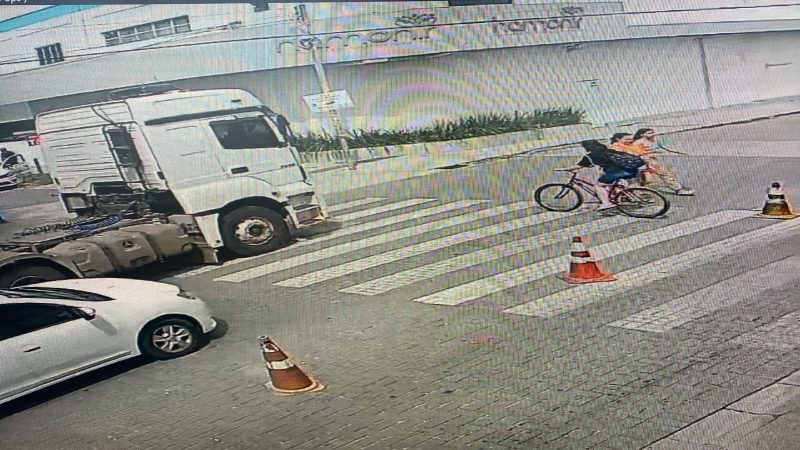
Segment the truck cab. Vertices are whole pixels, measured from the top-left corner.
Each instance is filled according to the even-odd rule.
[[[158,214],[190,216],[211,248],[225,247],[243,257],[267,252],[284,245],[294,231],[328,220],[324,201],[308,179],[296,151],[288,141],[288,121],[263,104],[249,92],[238,89],[187,91],[168,87],[157,90],[133,89],[116,93],[106,102],[41,113],[35,119],[46,158],[66,209],[79,215],[118,214],[144,216]]]

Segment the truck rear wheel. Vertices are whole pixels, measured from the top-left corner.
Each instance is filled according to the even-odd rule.
[[[42,266],[19,266],[2,269],[2,274],[0,274],[0,287],[4,288],[22,286],[35,283],[50,281],[62,280],[68,278],[65,274],[58,270],[50,267]]]
[[[224,215],[221,221],[221,233],[225,247],[240,256],[254,256],[272,251],[285,245],[289,239],[289,229],[282,216],[274,210],[259,206],[246,206],[234,210]]]

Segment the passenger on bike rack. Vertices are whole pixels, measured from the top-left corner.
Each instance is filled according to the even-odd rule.
[[[611,185],[618,181],[637,177],[642,169],[646,169],[646,162],[638,156],[610,149],[595,139],[580,142],[586,154],[576,165],[565,170],[576,171],[595,166],[599,166],[605,172],[597,180],[596,191],[601,202],[598,212],[615,206],[609,199],[609,192]]]

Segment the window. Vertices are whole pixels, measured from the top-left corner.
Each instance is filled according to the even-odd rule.
[[[262,148],[281,147],[285,145],[274,132],[264,118],[260,117],[218,121],[211,122],[210,125],[222,146],[227,149],[243,149]]]
[[[42,47],[36,48],[37,53],[40,65],[47,65],[56,63],[64,61],[64,58],[60,43],[54,44]]]
[[[102,33],[105,39],[107,47],[131,42],[141,41],[174,34],[185,33],[191,31],[188,15],[159,21]]]
[[[74,312],[72,308],[60,305],[34,304],[6,304],[0,306],[0,340],[11,338],[73,320],[78,319],[79,315]]]
[[[265,1],[250,1],[252,2],[248,2],[254,6],[254,12],[259,12],[268,11],[269,9],[269,3]]]

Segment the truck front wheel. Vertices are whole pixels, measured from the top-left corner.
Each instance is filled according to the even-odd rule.
[[[289,239],[289,229],[282,216],[273,210],[265,207],[257,206],[246,206],[234,210],[224,215],[221,221],[221,233],[226,248],[240,256],[252,256],[272,251],[285,245]]]
[[[0,288],[16,287],[40,282],[62,280],[68,278],[65,274],[58,270],[50,267],[29,265],[31,266],[25,266],[11,267],[0,269]]]

